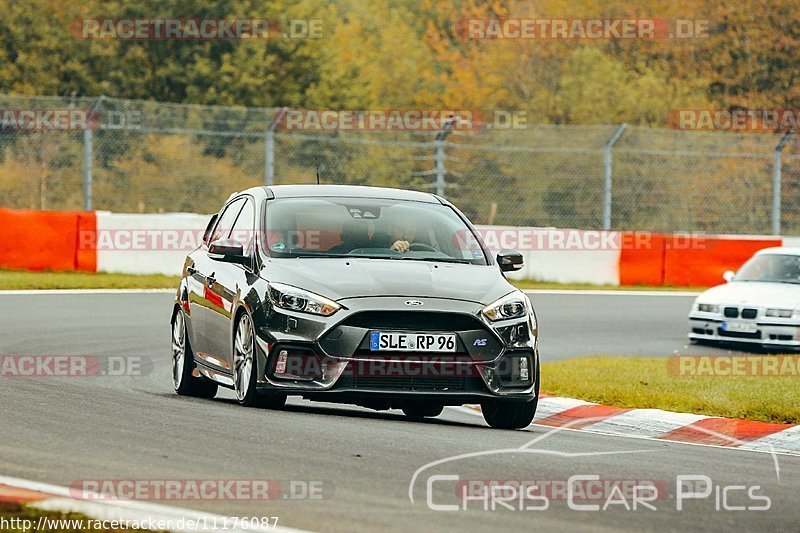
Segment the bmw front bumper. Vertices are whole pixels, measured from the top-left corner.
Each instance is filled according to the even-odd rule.
[[[708,313],[695,312],[689,315],[689,338],[696,341],[742,343],[770,347],[781,347],[791,349],[800,349],[800,321],[778,321],[764,316],[761,311],[755,319],[729,319]],[[738,324],[745,324],[744,330],[731,329],[729,325],[733,323]]]

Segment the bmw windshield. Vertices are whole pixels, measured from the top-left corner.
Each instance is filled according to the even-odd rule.
[[[265,243],[271,257],[359,257],[363,258],[450,262],[483,265],[488,264],[476,235],[453,209],[445,205],[419,202],[378,199],[321,197],[317,198],[289,198],[270,200],[266,210]]]
[[[734,281],[746,281],[769,282],[800,284],[800,256],[793,255],[773,254],[757,255],[748,261],[735,276]]]

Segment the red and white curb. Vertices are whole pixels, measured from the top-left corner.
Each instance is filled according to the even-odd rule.
[[[800,455],[800,425],[778,424],[665,411],[657,409],[633,409],[607,406],[575,399],[543,395],[539,399],[537,412],[532,425],[536,426],[557,427],[626,437],[650,439],[794,455]],[[470,405],[465,411],[475,414],[480,413],[480,407]]]
[[[0,475],[0,502],[15,503],[41,510],[64,513],[80,513],[93,519],[110,521],[114,520],[140,524],[151,523],[161,523],[168,526],[164,530],[182,533],[196,533],[200,531],[216,531],[220,528],[211,528],[213,524],[230,524],[232,519],[219,515],[157,504],[129,500],[111,501],[92,501],[74,498],[68,488]],[[226,533],[259,533],[266,532],[289,533],[305,533],[304,530],[288,528],[278,525],[267,527],[255,527],[225,528]],[[187,526],[196,523],[195,527]]]

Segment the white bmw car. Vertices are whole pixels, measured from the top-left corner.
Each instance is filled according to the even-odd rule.
[[[800,347],[800,248],[777,247],[760,250],[736,273],[726,272],[724,276],[728,283],[708,289],[696,299],[689,316],[690,328],[689,338],[694,341],[705,342],[731,342],[757,344],[769,348],[783,347],[796,349]]]

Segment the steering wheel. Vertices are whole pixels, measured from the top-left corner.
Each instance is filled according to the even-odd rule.
[[[412,243],[409,247],[409,251],[427,251],[436,252],[437,250],[431,246],[427,244],[421,243]]]

